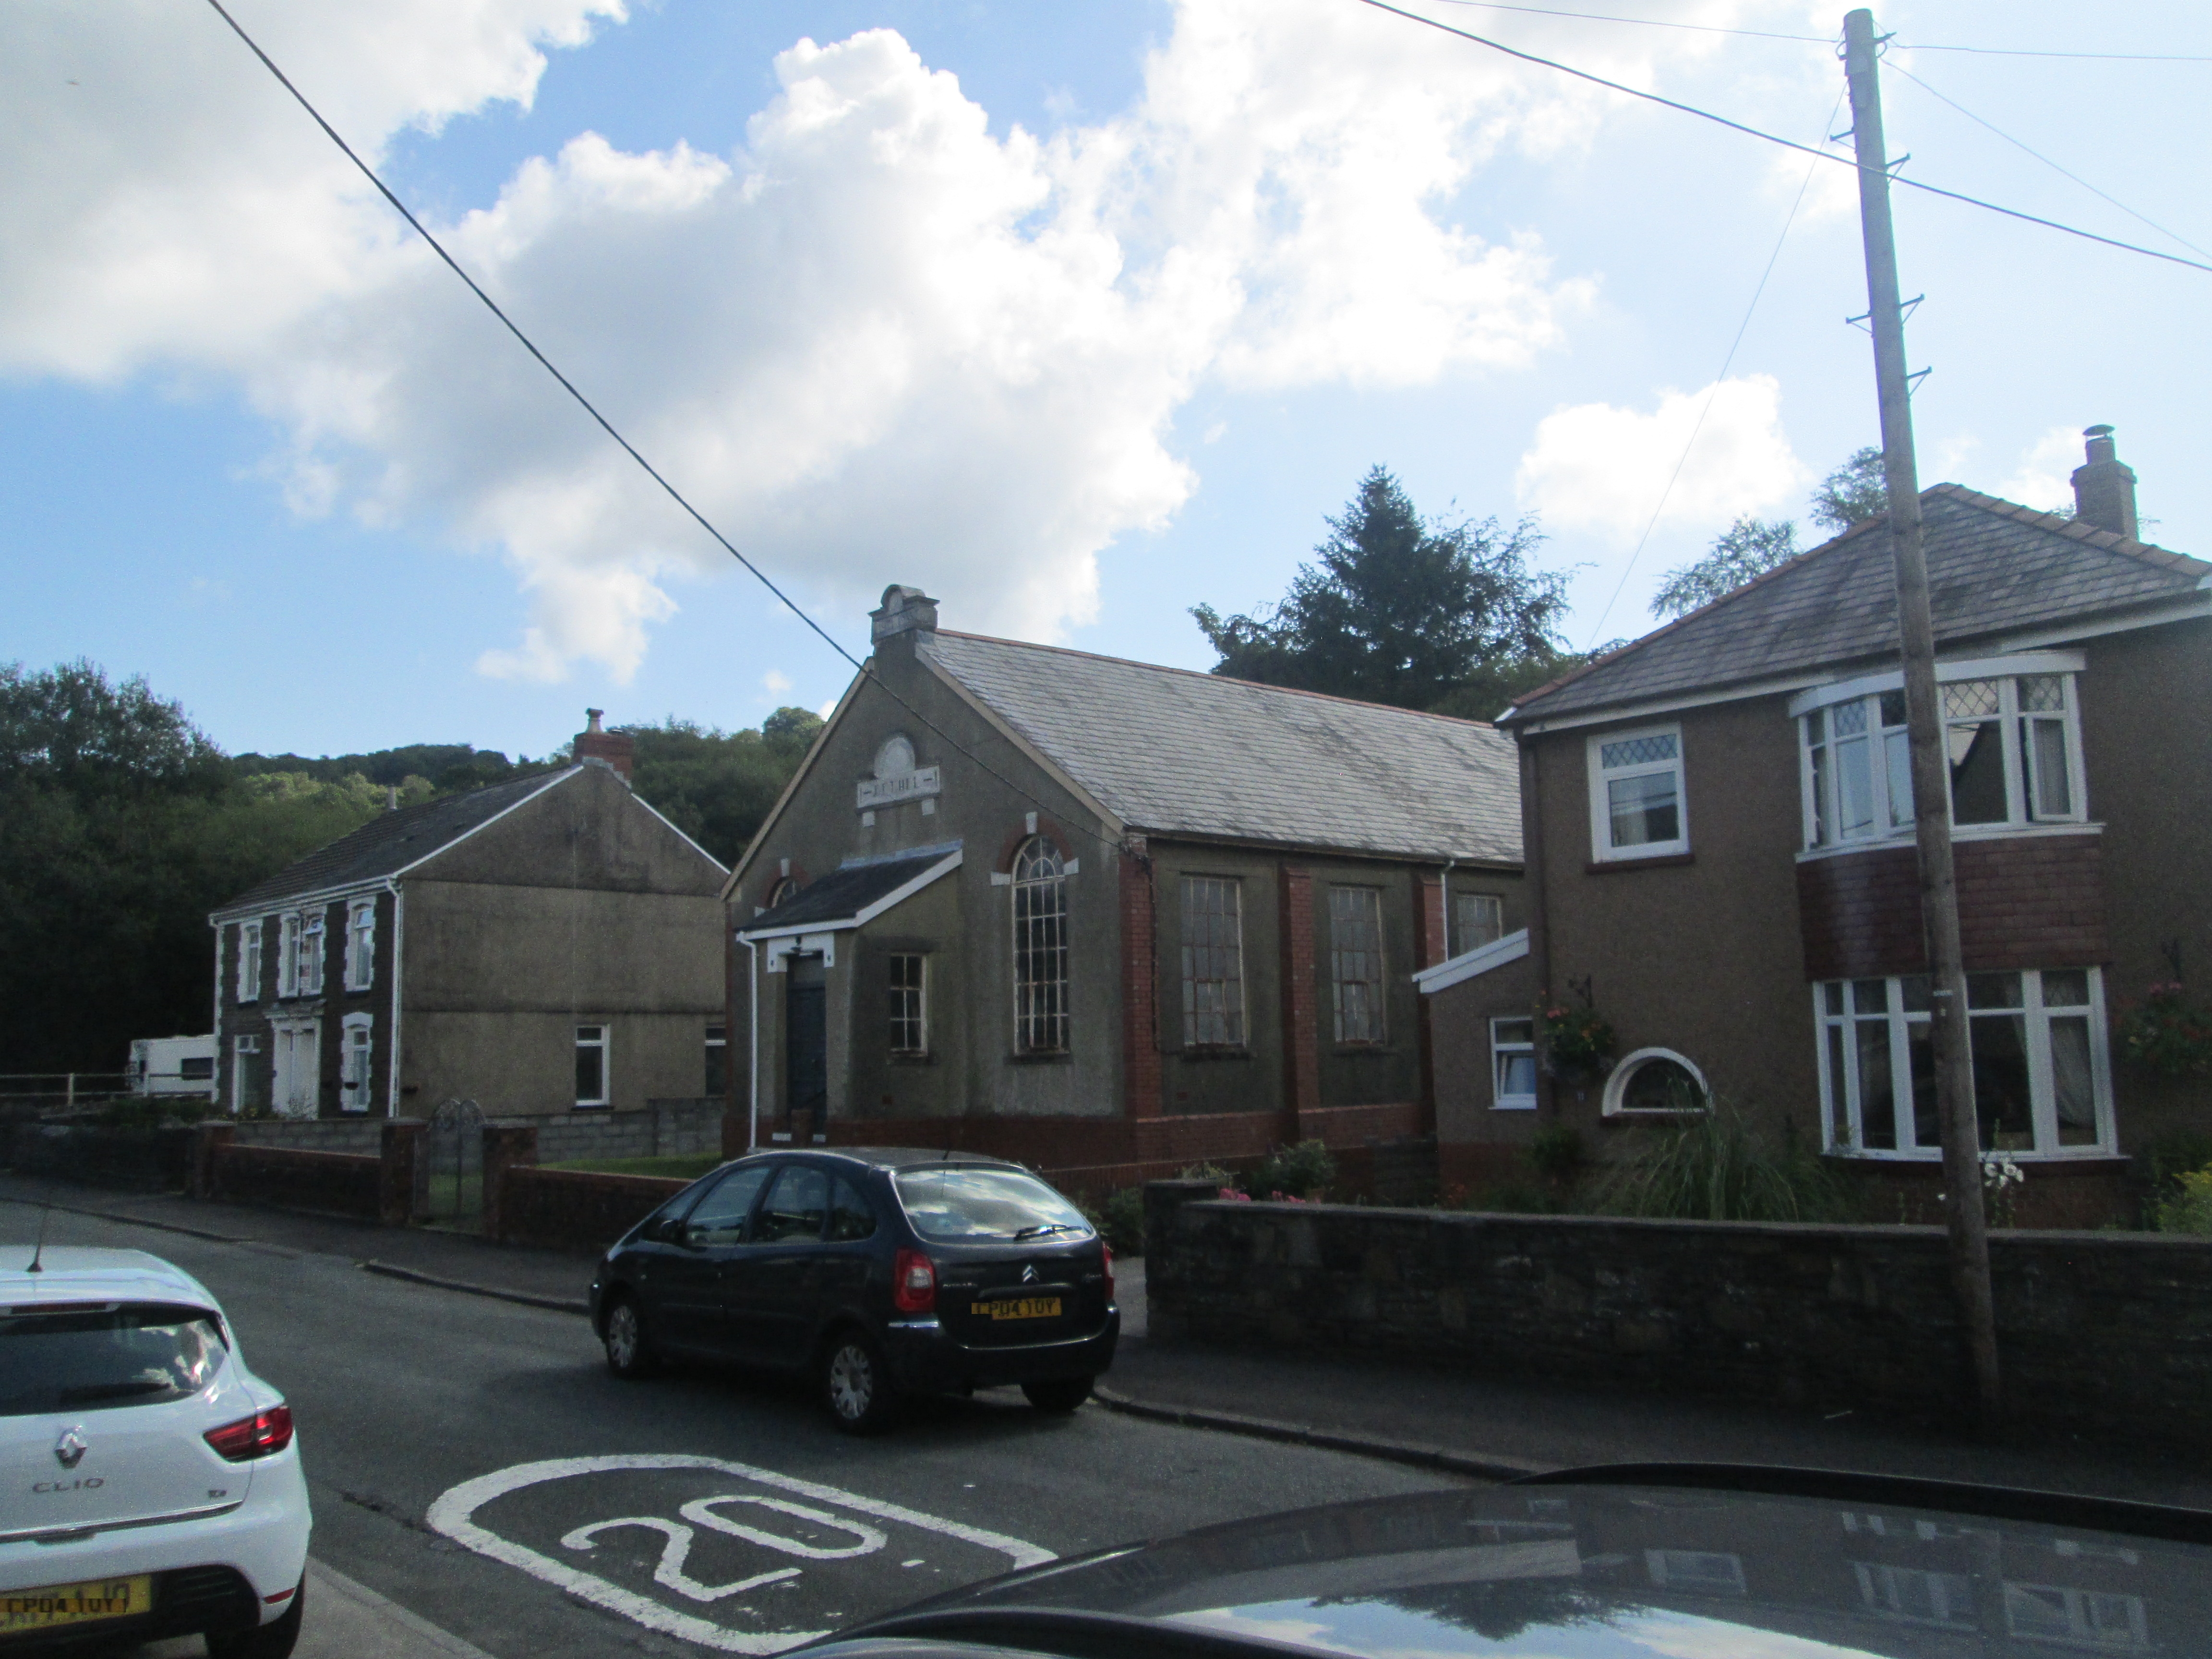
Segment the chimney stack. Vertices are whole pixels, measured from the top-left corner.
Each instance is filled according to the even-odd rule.
[[[2073,472],[2070,478],[2075,496],[2077,521],[2116,533],[2132,540],[2139,538],[2136,493],[2136,474],[2118,459],[2111,424],[2098,424],[2085,429],[2087,462]]]
[[[627,784],[633,775],[635,744],[633,738],[626,733],[605,732],[602,727],[603,709],[587,708],[587,729],[574,738],[574,757],[579,762],[597,760],[611,767]]]
[[[936,630],[938,623],[937,602],[915,587],[893,585],[884,589],[880,607],[871,614],[872,643],[880,651],[889,641],[905,635],[904,647],[910,652],[918,637],[924,638]]]

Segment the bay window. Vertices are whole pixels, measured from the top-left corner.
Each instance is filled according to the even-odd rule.
[[[1942,738],[1954,827],[1969,833],[2082,822],[2086,818],[2075,680],[2069,658],[2050,653],[2051,660],[2014,659],[2008,663],[1938,665]],[[1803,694],[1791,703],[1800,724],[1801,784],[1804,845],[1809,851],[1911,837],[1914,813],[1904,695],[1892,673]],[[2022,663],[2057,672],[2010,673],[1976,672]]]
[[[2100,969],[2076,969],[1973,973],[1967,975],[1969,1036],[1981,1150],[2030,1157],[2095,1155],[2112,1150],[2110,1064]],[[1828,1149],[1883,1157],[1932,1158],[1940,1156],[1941,1140],[1929,1023],[1930,985],[1925,975],[1826,982],[1814,986],[1825,1141]]]

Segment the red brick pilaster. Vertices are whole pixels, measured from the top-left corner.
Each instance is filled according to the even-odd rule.
[[[1284,1045],[1285,1114],[1295,1128],[1300,1115],[1319,1109],[1319,1036],[1316,988],[1316,951],[1312,874],[1304,868],[1285,864],[1279,866],[1279,884],[1282,1041]]]
[[[1122,1046],[1125,1116],[1133,1119],[1158,1117],[1163,1111],[1163,1066],[1158,1036],[1157,1001],[1157,930],[1152,864],[1142,837],[1129,837],[1118,857],[1121,957]]]
[[[1443,877],[1419,874],[1416,878],[1416,911],[1414,924],[1416,969],[1425,969],[1446,959],[1449,954]],[[1415,990],[1415,1025],[1418,1047],[1419,1133],[1436,1133],[1436,1097],[1431,998]]]

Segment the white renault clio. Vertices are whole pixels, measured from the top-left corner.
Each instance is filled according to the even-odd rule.
[[[143,1640],[204,1632],[214,1659],[285,1659],[299,1636],[311,1516],[290,1412],[279,1392],[246,1370],[228,1322],[209,1291],[177,1267],[137,1250],[48,1247],[38,1255],[10,1247],[0,1273],[0,1656],[37,1653],[95,1640]]]

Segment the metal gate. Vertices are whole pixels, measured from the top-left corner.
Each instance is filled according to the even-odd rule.
[[[471,1231],[481,1231],[483,1204],[483,1115],[474,1099],[451,1098],[435,1108],[423,1136],[423,1155],[419,1163],[416,1212],[428,1225]]]

